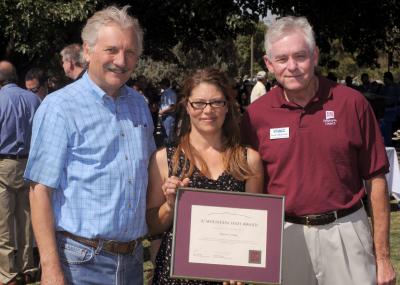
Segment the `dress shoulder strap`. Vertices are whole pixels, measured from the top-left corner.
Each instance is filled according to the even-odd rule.
[[[168,176],[170,176],[172,175],[173,165],[172,166],[173,160],[173,156],[175,152],[176,148],[171,146],[167,146],[166,149],[167,156],[168,170]]]

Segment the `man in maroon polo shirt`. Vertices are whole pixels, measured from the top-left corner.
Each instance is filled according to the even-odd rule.
[[[361,94],[355,90],[314,75],[314,69],[318,62],[318,51],[311,26],[305,18],[283,17],[268,27],[265,45],[267,54],[264,59],[269,71],[275,75],[279,86],[249,106],[243,118],[242,129],[244,141],[260,152],[265,168],[265,192],[286,196],[283,253],[283,285],[339,284],[395,284],[395,273],[390,261],[389,238],[389,218],[388,195],[385,174],[389,168],[382,137],[371,107]],[[371,211],[373,236],[361,200],[365,193],[363,180],[365,180]]]

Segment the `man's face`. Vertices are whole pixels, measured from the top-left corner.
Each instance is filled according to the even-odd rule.
[[[72,64],[73,64],[71,60],[67,60],[63,58],[62,59],[62,65],[64,72],[66,76],[72,79],[71,75],[72,71]]]
[[[43,99],[47,94],[47,88],[44,86],[40,85],[39,81],[36,79],[30,79],[32,80],[27,80],[25,81],[25,85],[26,89],[34,93],[39,97]]]
[[[278,40],[271,45],[271,58],[264,57],[265,62],[269,71],[275,75],[277,81],[288,91],[296,92],[304,90],[308,87],[310,82],[314,75],[314,68],[317,64],[318,60],[318,51],[317,47],[312,53],[304,38],[303,34],[294,32]]]
[[[104,26],[99,29],[96,44],[90,48],[85,42],[84,47],[84,54],[86,59],[89,63],[88,72],[91,79],[103,90],[109,95],[114,97],[118,95],[118,91],[121,86],[126,83],[137,64],[138,59],[137,48],[137,41],[133,28],[124,29],[114,24],[112,25]]]

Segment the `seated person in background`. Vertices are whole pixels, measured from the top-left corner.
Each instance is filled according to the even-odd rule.
[[[205,69],[197,71],[185,81],[182,94],[182,99],[179,105],[183,110],[178,120],[179,128],[176,147],[163,148],[152,155],[149,168],[149,181],[147,201],[147,220],[150,234],[159,234],[165,232],[160,249],[156,259],[156,266],[153,284],[216,284],[215,282],[178,280],[169,278],[170,269],[174,204],[177,187],[184,186],[228,191],[251,192],[260,193],[263,186],[263,171],[260,155],[255,151],[240,145],[239,114],[234,101],[234,90],[230,85],[225,74],[215,69]]]

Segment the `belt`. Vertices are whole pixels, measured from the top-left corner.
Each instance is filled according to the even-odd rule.
[[[118,254],[133,254],[137,246],[142,242],[141,238],[132,241],[126,242],[120,242],[112,240],[90,239],[78,236],[65,231],[59,231],[57,232],[64,236],[88,246],[95,248],[97,248],[101,240],[103,243],[102,249],[111,253]]]
[[[346,209],[339,210],[318,215],[299,216],[295,216],[285,215],[285,221],[292,223],[305,225],[310,226],[314,226],[330,224],[338,219],[346,216],[352,213],[353,213],[363,207],[363,205],[361,201],[360,201],[350,208]]]
[[[12,159],[16,160],[21,159],[26,159],[28,158],[28,154],[0,154],[0,158],[3,159]]]

